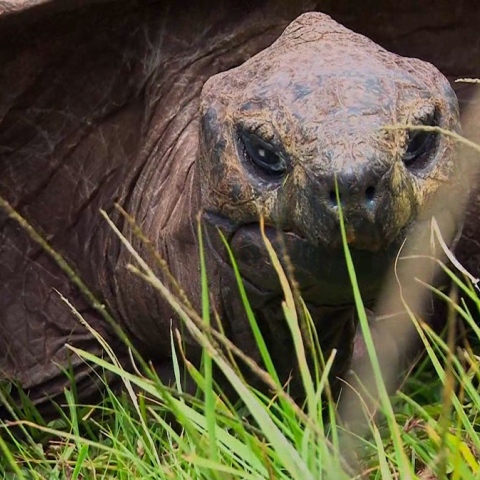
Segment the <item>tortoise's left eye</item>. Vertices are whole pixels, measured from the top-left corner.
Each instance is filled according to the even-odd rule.
[[[438,136],[436,132],[432,131],[413,130],[408,134],[407,147],[403,156],[403,162],[407,168],[419,170],[427,166],[429,162],[433,157],[436,149]],[[437,116],[435,112],[423,118],[419,126],[425,126],[429,127],[437,125]]]
[[[431,154],[434,147],[437,134],[435,132],[419,131],[414,131],[409,135],[408,146],[404,155],[403,160],[406,166],[408,167],[412,166],[420,160]],[[415,165],[416,167],[420,167],[420,165]]]
[[[264,172],[269,175],[276,176],[283,175],[287,169],[287,162],[281,153],[277,152],[273,146],[256,135],[251,133],[243,133],[239,136],[244,147],[244,153],[247,159]]]

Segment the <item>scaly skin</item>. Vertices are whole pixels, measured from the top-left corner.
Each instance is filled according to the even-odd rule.
[[[354,33],[320,13],[307,13],[296,19],[274,44],[237,68],[214,76],[206,83],[202,93],[202,138],[199,161],[202,205],[206,212],[211,250],[221,257],[221,244],[216,238],[215,227],[221,226],[230,242],[249,290],[255,311],[269,340],[272,354],[278,365],[291,348],[280,305],[282,292],[257,226],[258,218],[263,214],[272,242],[276,243],[276,233],[285,233],[276,246],[285,245],[301,292],[309,307],[326,356],[331,348],[338,348],[337,367],[340,374],[348,364],[353,312],[353,297],[341,242],[338,207],[335,198],[335,177],[338,182],[348,239],[364,301],[373,305],[400,248],[416,227],[424,224],[428,233],[428,222],[433,213],[444,229],[459,231],[454,211],[445,200],[460,190],[461,163],[456,160],[454,142],[448,138],[438,138],[410,165],[405,160],[411,142],[407,131],[384,131],[382,126],[394,124],[426,124],[434,118],[435,125],[454,131],[459,130],[459,115],[456,97],[445,77],[431,64],[389,53],[365,37]],[[247,145],[250,141],[267,151],[285,167],[281,174],[262,168]],[[218,261],[229,279],[228,266],[224,256]],[[232,301],[229,290],[223,297],[223,305]],[[251,340],[246,350],[255,350]],[[285,365],[285,377],[291,368]]]

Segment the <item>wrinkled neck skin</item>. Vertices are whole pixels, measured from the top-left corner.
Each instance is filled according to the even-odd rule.
[[[82,279],[148,357],[154,360],[166,357],[170,348],[170,327],[180,323],[163,298],[126,268],[133,259],[98,213],[103,208],[148,263],[155,264],[145,247],[113,206],[117,202],[131,215],[165,261],[195,307],[199,306],[200,281],[196,233],[200,183],[195,165],[198,148],[198,110],[201,87],[211,75],[241,63],[273,42],[291,18],[302,12],[299,6],[271,15],[265,7],[233,9],[227,3],[211,11],[201,5],[140,8],[123,4],[96,6],[50,18],[40,25],[12,24],[1,32],[11,47],[1,51],[4,75],[1,79],[0,130],[1,179],[0,192],[72,264]],[[40,327],[38,346],[32,346],[32,358],[24,363],[12,359],[13,366],[0,366],[9,376],[30,375],[32,385],[39,381],[26,370],[40,358],[49,337],[62,346],[79,327],[68,308],[51,289],[55,288],[70,299],[91,324],[109,338],[110,329],[49,257],[15,223],[2,217],[0,306],[4,336],[0,351],[23,350]],[[217,295],[220,282],[215,266],[209,265],[213,294]],[[25,325],[25,334],[18,335],[18,324]],[[93,350],[90,340],[81,347]],[[57,362],[64,363],[63,353],[58,355]],[[60,351],[56,343],[51,352]]]
[[[260,49],[268,46],[288,22],[282,15],[268,17],[266,9],[258,8],[256,21],[244,11],[233,17],[220,9],[216,13],[217,19],[193,9],[191,23],[182,18],[186,25],[195,25],[198,31],[186,33],[187,38],[182,39],[179,53],[170,53],[167,61],[154,48],[145,63],[151,70],[151,76],[146,79],[145,93],[146,103],[141,153],[134,162],[140,167],[129,173],[130,179],[120,195],[125,209],[134,217],[157,251],[166,262],[170,271],[197,311],[201,309],[201,288],[197,232],[199,215],[202,208],[201,193],[202,178],[197,163],[199,151],[199,100],[202,87],[206,80],[217,71],[242,63]],[[117,259],[111,264],[109,253],[105,280],[102,286],[110,304],[114,305],[123,323],[146,355],[151,359],[162,358],[170,349],[170,329],[182,329],[180,321],[167,302],[141,279],[121,271],[132,257],[122,248]],[[227,292],[236,295],[234,278],[225,279],[207,244],[205,249],[210,292],[213,299],[217,300],[215,307],[227,325],[238,322],[247,325],[235,311],[225,312],[222,300]],[[172,52],[179,41],[174,28],[169,26],[173,30],[157,40],[156,49],[161,42],[163,50]],[[134,247],[146,253],[145,245],[132,235],[129,228],[123,228]],[[187,345],[197,345],[185,331],[183,337]],[[164,272],[157,265],[155,269],[160,279],[165,280]],[[155,265],[154,259],[147,253],[146,258],[150,265]],[[218,31],[208,32],[212,23]]]

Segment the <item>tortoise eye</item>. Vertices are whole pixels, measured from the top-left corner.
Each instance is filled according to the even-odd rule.
[[[284,174],[287,169],[287,163],[282,154],[276,151],[275,147],[265,141],[256,135],[251,133],[242,133],[240,137],[244,147],[245,156],[257,167],[267,174],[273,176],[279,176]]]
[[[406,151],[403,156],[403,161],[407,168],[412,169],[421,169],[427,166],[433,155],[437,142],[437,133],[432,131],[412,130],[408,135]],[[431,114],[421,122],[420,126],[436,126],[436,119],[434,114]]]
[[[410,134],[408,141],[408,146],[403,158],[404,163],[408,167],[417,162],[424,157],[430,154],[435,143],[437,133],[433,132],[419,131],[415,131]],[[420,168],[420,164],[415,166]]]

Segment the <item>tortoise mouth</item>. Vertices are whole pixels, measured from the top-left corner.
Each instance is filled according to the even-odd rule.
[[[306,303],[316,306],[346,306],[354,303],[352,286],[342,246],[333,248],[325,246],[313,245],[306,239],[293,232],[279,230],[272,226],[265,226],[265,234],[276,252],[283,267],[287,273],[292,270],[288,266],[293,266],[293,276]],[[271,298],[283,295],[281,284],[264,243],[259,223],[249,223],[238,226],[223,217],[208,212],[206,215],[208,243],[216,258],[221,264],[223,269],[232,270],[225,248],[216,229],[220,229],[229,243],[242,278],[252,294]],[[387,248],[373,252],[356,248],[350,248],[359,288],[365,302],[370,303],[378,296],[387,273],[393,264],[403,239],[402,234],[400,239],[390,244]]]

